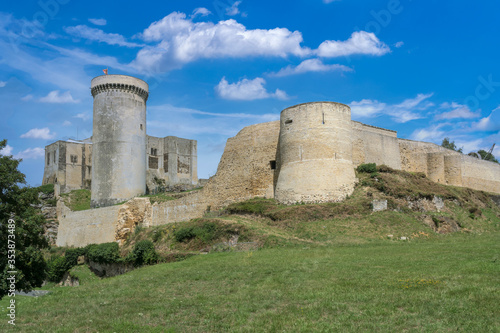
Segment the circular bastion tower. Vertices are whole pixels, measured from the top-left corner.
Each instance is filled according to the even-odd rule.
[[[91,207],[100,207],[113,205],[146,193],[146,102],[148,98],[148,84],[140,79],[123,75],[102,75],[94,78],[91,82],[91,92],[94,99],[93,108],[93,132],[91,200]]]
[[[307,203],[336,202],[344,199],[354,191],[355,175],[352,161],[351,116],[350,106],[332,102],[315,102],[293,106],[282,111],[280,118],[280,130],[277,157],[277,177],[275,189],[275,199],[281,203],[290,204],[302,202]]]

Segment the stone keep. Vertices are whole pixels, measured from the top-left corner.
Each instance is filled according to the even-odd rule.
[[[343,104],[331,102],[316,102],[297,105],[283,110],[280,117],[280,129],[277,156],[277,178],[275,190],[275,197],[279,202],[287,204],[300,202],[309,203],[341,201],[353,192],[355,181],[355,175],[352,161],[351,114],[349,106]]]
[[[91,207],[109,206],[146,193],[146,102],[148,98],[148,84],[140,79],[123,75],[105,75],[94,78],[91,83],[91,92],[94,99],[93,110],[93,147],[91,197]]]

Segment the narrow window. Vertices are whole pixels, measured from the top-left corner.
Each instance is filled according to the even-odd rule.
[[[70,155],[71,164],[72,163],[77,163],[78,159],[77,155]]]
[[[143,124],[140,124],[140,129],[143,130]]]
[[[274,160],[272,161],[270,161],[270,166],[271,170],[275,170],[276,168],[276,161]]]
[[[50,163],[50,153],[47,153],[47,165],[51,164]]]
[[[54,152],[53,158],[53,162],[56,163],[56,152]]]
[[[292,123],[294,121],[290,119],[289,119],[285,121],[285,124],[288,125]]]
[[[157,154],[157,149],[155,148],[151,148],[151,155],[156,156]]]

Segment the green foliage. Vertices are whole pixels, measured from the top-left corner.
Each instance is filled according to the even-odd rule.
[[[43,225],[46,221],[35,206],[39,203],[37,188],[21,187],[25,183],[25,175],[17,169],[21,160],[17,160],[10,156],[0,155],[0,274],[0,300],[9,290],[6,278],[11,276],[7,271],[17,271],[16,280],[16,289],[28,291],[35,287],[41,286],[45,278],[46,263],[40,250],[49,246],[43,234]],[[15,243],[15,263],[8,262],[9,258],[8,248],[9,240]],[[15,229],[8,229],[8,219],[15,220]],[[0,150],[6,147],[7,141],[3,139],[0,143]],[[9,230],[13,230],[12,234]]]
[[[271,199],[257,198],[252,199],[248,200],[231,204],[226,208],[226,211],[231,214],[254,214],[261,215],[268,211],[277,207],[277,202]]]
[[[442,142],[441,146],[448,149],[456,151],[460,153],[463,153],[463,146],[462,148],[458,148],[453,140],[451,142],[449,138],[444,138]]]
[[[371,173],[369,174],[375,173],[377,172],[377,168],[375,163],[368,163],[366,164],[362,164],[357,167],[357,171],[363,173]]]
[[[63,198],[65,205],[73,211],[79,211],[86,210],[90,209],[91,194],[90,190],[84,189],[80,189],[78,190],[74,190],[69,193],[61,194],[62,199]]]
[[[479,150],[477,153],[480,155],[482,160],[485,160],[497,163],[499,163],[499,162],[495,157],[493,154],[491,154],[484,150]]]
[[[119,246],[115,241],[110,243],[97,244],[92,244],[86,247],[87,255],[88,260],[99,263],[104,264],[116,263],[120,261]]]
[[[50,259],[47,264],[47,279],[52,282],[56,282],[56,283],[60,282],[63,277],[64,273],[70,268],[67,261],[65,257],[59,256],[55,256]]]
[[[40,186],[36,188],[38,191],[48,195],[54,193],[54,184],[46,184],[41,186]]]
[[[148,240],[142,240],[135,244],[132,254],[134,261],[134,263],[136,266],[156,264],[158,261],[158,255],[155,250],[154,244]]]
[[[68,261],[69,268],[70,268],[77,265],[79,255],[80,256],[86,255],[85,254],[85,249],[83,248],[71,248],[67,250],[66,249],[65,256],[67,263]]]

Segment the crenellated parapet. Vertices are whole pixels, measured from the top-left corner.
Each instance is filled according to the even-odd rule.
[[[140,87],[134,85],[119,83],[104,83],[91,87],[91,93],[93,97],[100,93],[110,91],[115,91],[126,92],[138,95],[146,102],[148,98],[148,92]]]

